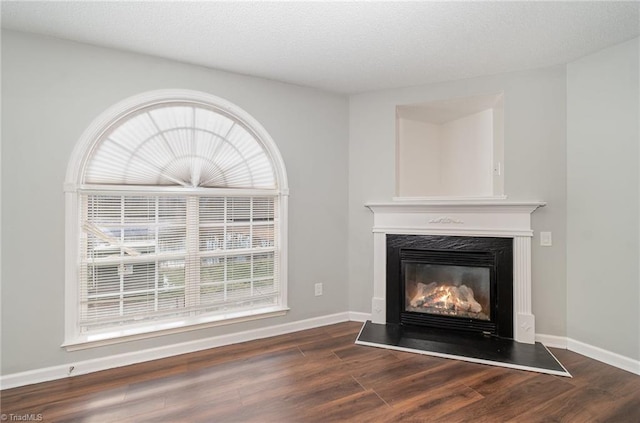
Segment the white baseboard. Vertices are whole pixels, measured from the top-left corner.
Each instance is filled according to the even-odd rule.
[[[640,375],[640,360],[634,360],[628,357],[612,352],[569,338],[567,340],[567,349],[618,368],[628,371],[635,374]]]
[[[621,369],[636,374],[640,375],[640,360],[635,360],[625,356],[566,337],[552,335],[536,334],[536,341],[540,342],[548,347],[560,348],[569,350],[580,354],[590,358]]]
[[[535,334],[535,341],[541,343],[547,347],[558,348],[563,349],[567,349],[567,338],[559,336],[542,334]]]
[[[7,389],[84,374],[178,355],[223,346],[295,332],[348,321],[364,322],[371,319],[371,314],[359,312],[343,312],[274,326],[165,346],[95,359],[69,363],[50,367],[0,376],[0,389]],[[636,360],[565,337],[541,334],[536,334],[536,341],[540,342],[546,346],[570,350],[618,368],[640,375],[640,361]],[[73,372],[68,371],[73,365]]]
[[[371,320],[371,313],[353,312],[348,312],[350,321],[362,322],[366,322],[367,320]]]
[[[176,344],[84,361],[66,363],[66,364],[0,376],[0,389],[6,389],[75,376],[173,356],[223,346],[285,334],[343,322],[351,320],[351,314],[358,318],[364,313],[354,313],[344,312],[325,316],[252,330]],[[70,373],[70,367],[74,368]]]

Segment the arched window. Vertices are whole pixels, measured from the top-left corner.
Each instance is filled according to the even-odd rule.
[[[199,92],[166,90],[142,94],[118,104],[99,117],[84,133],[72,155],[68,168],[66,189],[67,213],[67,275],[65,348],[75,349],[247,319],[285,314],[286,308],[286,261],[287,183],[284,165],[276,145],[261,125],[245,112],[225,100]]]

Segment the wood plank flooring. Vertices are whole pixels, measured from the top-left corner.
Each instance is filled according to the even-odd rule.
[[[575,378],[573,379],[355,345],[354,341],[362,323],[348,322],[281,336],[218,348],[81,376],[1,391],[1,413],[8,416],[41,415],[44,422],[398,422],[595,422],[640,423],[640,377],[566,350],[551,350]]]

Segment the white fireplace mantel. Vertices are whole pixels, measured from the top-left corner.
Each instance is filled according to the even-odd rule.
[[[535,318],[532,313],[531,294],[531,240],[533,233],[531,226],[531,212],[547,204],[540,201],[509,201],[503,198],[487,199],[441,199],[395,200],[391,202],[366,203],[366,205],[374,214],[374,294],[372,302],[372,323],[386,324],[386,234],[398,234],[507,237],[513,239],[514,279],[514,339],[519,342],[534,343],[535,333]]]

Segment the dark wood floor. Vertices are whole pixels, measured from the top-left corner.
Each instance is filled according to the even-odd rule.
[[[551,350],[573,375],[573,379],[355,345],[354,340],[362,323],[349,322],[286,335],[55,381],[6,390],[1,393],[2,411],[5,415],[41,414],[45,422],[330,422],[334,421],[373,422],[640,422],[640,377],[566,350]]]

